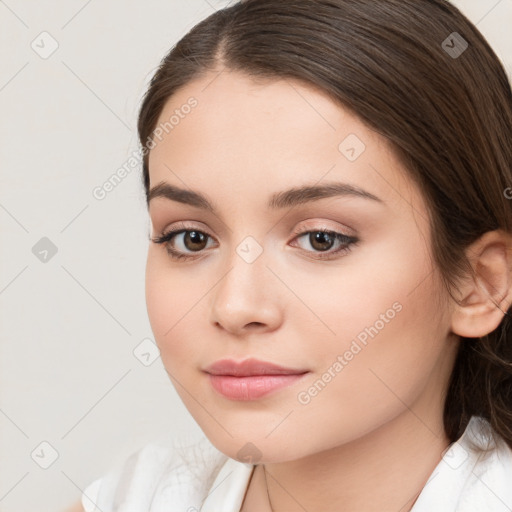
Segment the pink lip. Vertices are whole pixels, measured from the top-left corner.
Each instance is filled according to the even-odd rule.
[[[251,358],[238,363],[232,360],[220,360],[206,368],[205,372],[209,374],[209,378],[213,388],[227,398],[235,400],[254,400],[291,384],[302,378],[309,370],[287,368],[268,362]]]
[[[240,362],[227,359],[220,360],[207,367],[204,371],[214,375],[227,375],[241,377],[260,375],[279,375],[302,374],[307,372],[309,370],[301,369],[296,369],[283,367],[270,362],[259,360],[254,358],[250,358]]]

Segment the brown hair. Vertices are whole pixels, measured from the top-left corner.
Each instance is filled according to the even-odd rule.
[[[498,58],[478,29],[454,6],[444,0],[243,0],[227,8],[217,11],[191,29],[165,56],[150,83],[139,112],[138,131],[143,150],[143,181],[147,197],[149,190],[148,154],[152,134],[165,103],[178,89],[209,71],[224,69],[241,71],[255,78],[269,79],[290,78],[318,87],[388,140],[410,176],[420,187],[428,204],[432,233],[431,242],[435,261],[449,294],[460,278],[472,270],[465,256],[465,248],[485,233],[499,228],[512,233],[512,209],[504,191],[512,184],[512,94],[509,80]],[[481,338],[462,338],[444,404],[444,425],[446,433],[452,442],[461,437],[472,415],[485,417],[512,449],[512,338],[507,311],[504,318],[496,330]]]

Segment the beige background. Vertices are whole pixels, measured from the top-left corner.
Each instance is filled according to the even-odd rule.
[[[148,222],[138,168],[132,168],[126,178],[101,201],[92,192],[128,161],[136,147],[136,114],[140,98],[155,67],[170,47],[198,21],[227,3],[213,0],[109,1],[50,0],[45,2],[0,1],[0,46],[3,55],[0,70],[0,181],[0,225],[2,256],[0,271],[0,512],[55,512],[78,500],[83,487],[152,439],[184,433],[201,434],[178,398],[158,358],[153,361],[152,336],[145,308],[144,275]],[[461,0],[454,2],[483,32],[512,76],[512,0]],[[53,255],[43,236],[49,239],[58,252]]]

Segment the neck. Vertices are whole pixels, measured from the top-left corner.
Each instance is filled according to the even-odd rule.
[[[257,467],[260,476],[256,479],[260,488],[261,503],[266,502],[265,508],[258,509],[267,512],[300,512],[311,510],[354,512],[381,512],[385,510],[409,512],[432,472],[441,459],[444,451],[450,443],[445,435],[441,417],[436,421],[430,420],[427,424],[407,409],[403,414],[355,441],[296,460],[278,463],[265,464],[271,507],[268,503],[267,492],[263,467]]]

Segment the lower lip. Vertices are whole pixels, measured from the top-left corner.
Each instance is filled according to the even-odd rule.
[[[257,399],[294,383],[303,378],[306,373],[302,374],[272,375],[265,375],[241,377],[209,374],[210,381],[214,389],[228,399],[247,401]]]

